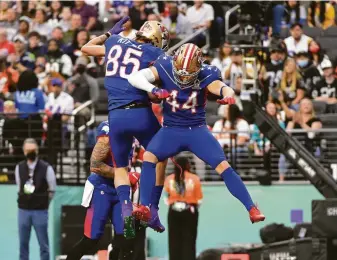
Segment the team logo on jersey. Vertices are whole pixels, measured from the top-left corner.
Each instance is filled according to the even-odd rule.
[[[197,81],[196,79],[192,87],[193,90],[200,90],[201,89],[200,86],[200,80],[197,79]]]
[[[109,132],[109,126],[106,125],[102,127],[102,131],[104,131],[107,135]]]

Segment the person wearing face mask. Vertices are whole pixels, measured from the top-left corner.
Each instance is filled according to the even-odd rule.
[[[66,54],[62,51],[57,40],[53,39],[51,39],[50,41],[49,39],[47,46],[48,46],[48,50],[46,56],[47,60],[46,69],[47,72],[56,72],[60,73],[63,77],[68,78],[72,75],[72,71],[73,67],[71,58]]]
[[[268,98],[269,93],[273,91],[278,85],[280,81],[282,76],[283,66],[283,60],[281,56],[282,51],[280,47],[281,46],[275,45],[270,47],[270,62],[267,62],[261,69],[259,74],[259,78],[262,82],[264,91],[263,92],[266,98],[267,96]]]
[[[323,78],[314,86],[312,91],[311,94],[312,99],[325,102],[329,104],[336,104],[337,102],[337,80],[334,73],[334,69],[332,64],[330,60],[323,60],[322,64],[321,62],[321,67],[323,71]]]
[[[305,52],[301,52],[296,54],[295,58],[298,69],[301,75],[304,82],[304,86],[306,87],[306,93],[310,93],[311,92],[314,85],[321,79],[321,75],[319,71],[315,65],[314,65],[310,59],[309,54],[310,53]]]
[[[38,145],[35,139],[29,138],[24,141],[23,150],[26,159],[17,164],[15,170],[15,179],[19,190],[18,195],[18,224],[20,247],[20,255],[19,259],[24,260],[29,259],[29,244],[31,229],[33,226],[40,246],[40,260],[50,260],[49,251],[48,228],[48,207],[56,188],[56,179],[54,170],[47,162],[38,158]]]

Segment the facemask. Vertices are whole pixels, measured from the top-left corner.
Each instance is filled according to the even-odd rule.
[[[271,60],[271,62],[273,65],[277,65],[280,64],[280,61],[276,60]]]
[[[318,46],[310,46],[309,51],[312,53],[318,53],[320,49]]]
[[[26,159],[32,161],[34,161],[36,159],[37,155],[36,151],[29,151],[26,155]]]
[[[300,68],[303,68],[307,66],[309,62],[308,60],[299,60],[298,59],[297,64]]]

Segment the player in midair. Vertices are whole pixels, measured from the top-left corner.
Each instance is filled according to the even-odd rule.
[[[122,207],[122,213],[124,221],[124,233],[126,237],[134,237],[134,219],[132,215],[133,208],[130,199],[130,184],[127,173],[128,157],[134,136],[145,149],[152,138],[161,127],[153,113],[151,107],[150,98],[146,92],[133,88],[128,82],[127,77],[132,73],[148,67],[161,55],[164,53],[162,49],[168,45],[169,35],[168,30],[161,24],[155,21],[145,22],[136,35],[136,39],[132,40],[124,38],[118,35],[123,29],[123,25],[130,17],[124,17],[107,33],[93,39],[83,46],[81,50],[87,55],[105,57],[106,66],[105,79],[104,85],[108,92],[108,100],[109,120],[110,130],[109,135],[111,152],[115,176],[114,182]],[[151,209],[154,216],[158,214],[158,206],[163,187],[165,174],[165,162],[158,163],[158,177],[152,199],[152,204],[154,205]],[[149,223],[151,227],[160,232],[164,232],[164,228],[159,221],[159,218],[154,218],[153,222]],[[163,90],[157,89],[152,93],[152,97],[162,98]]]
[[[123,220],[121,214],[121,206],[114,184],[114,170],[112,166],[112,162],[109,141],[109,128],[108,121],[104,121],[97,127],[97,140],[90,159],[90,169],[91,173],[86,182],[83,194],[82,202],[82,206],[86,207],[87,211],[84,224],[84,233],[82,238],[71,250],[68,254],[67,260],[80,260],[82,256],[90,253],[96,246],[104,232],[105,226],[109,219],[114,228],[114,253],[117,260],[119,255],[122,259],[133,259],[135,249],[136,245],[134,240],[126,241],[123,232]],[[139,173],[129,173],[129,178],[132,185],[132,190],[135,191],[138,184],[139,177]],[[137,233],[137,239],[145,238],[145,231],[139,229]]]
[[[157,91],[154,82],[160,82],[166,98],[163,103],[164,124],[161,129],[150,142],[144,155],[141,179],[140,200],[142,205],[132,213],[138,218],[144,221],[151,221],[151,213],[149,209],[152,189],[155,184],[156,175],[155,171],[156,163],[171,157],[182,151],[190,151],[214,168],[222,178],[231,194],[241,201],[249,213],[252,223],[265,220],[265,216],[257,209],[240,177],[227,161],[220,145],[207,128],[205,114],[206,96],[208,91],[222,98],[217,103],[224,104],[235,104],[234,91],[222,82],[221,73],[216,67],[203,64],[202,52],[196,45],[188,43],[181,46],[173,56],[162,55],[151,67],[132,74],[128,79],[134,87],[151,93]]]

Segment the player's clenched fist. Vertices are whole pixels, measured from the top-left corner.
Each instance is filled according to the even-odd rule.
[[[226,97],[226,96],[222,99],[218,99],[217,102],[218,103],[222,105],[229,104],[227,105],[235,104],[235,98],[233,97]]]
[[[107,32],[111,35],[116,35],[123,31],[124,31],[124,26],[123,26],[126,22],[130,20],[130,18],[131,17],[128,16],[124,17],[113,26],[113,28],[112,28]]]
[[[152,91],[152,94],[156,96],[157,98],[161,99],[165,99],[170,96],[170,94],[167,90],[158,88],[157,86],[156,89],[155,87]]]

